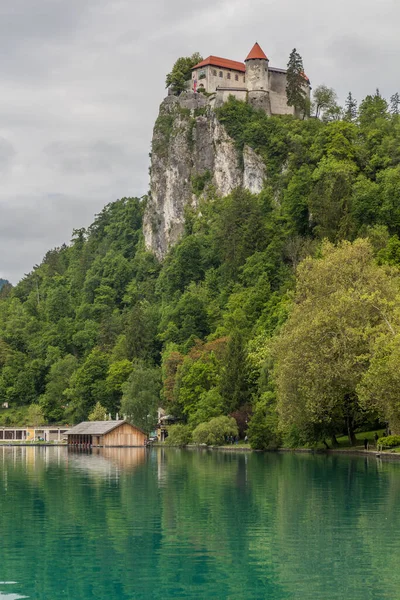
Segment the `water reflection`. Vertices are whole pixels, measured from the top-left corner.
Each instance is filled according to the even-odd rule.
[[[145,448],[96,448],[86,451],[73,449],[67,449],[67,455],[66,459],[73,468],[79,469],[107,477],[112,473],[118,472],[124,470],[132,470],[145,462],[147,457],[148,450]]]
[[[306,600],[361,600],[396,599],[400,588],[400,573],[397,566],[400,544],[397,534],[400,524],[400,464],[381,463],[371,458],[247,454],[169,449],[96,449],[88,453],[59,448],[1,447],[0,452],[0,579],[22,582],[8,589],[0,584],[0,598],[31,597],[37,599],[125,600],[162,598],[258,600],[262,598]]]
[[[28,598],[28,596],[22,596],[17,593],[9,593],[7,592],[5,593],[0,589],[0,599],[9,600],[20,600],[26,598]],[[17,582],[11,581],[2,581],[4,582],[0,582],[0,587],[7,586],[13,586],[17,585]]]

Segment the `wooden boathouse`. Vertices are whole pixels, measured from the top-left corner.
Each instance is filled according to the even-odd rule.
[[[93,421],[83,422],[70,429],[67,433],[68,441],[68,446],[87,448],[90,447],[141,447],[145,446],[148,438],[147,434],[140,429],[123,420],[109,421]]]

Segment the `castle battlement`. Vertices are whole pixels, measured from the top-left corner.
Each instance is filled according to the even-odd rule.
[[[238,100],[247,101],[257,108],[263,109],[270,115],[293,115],[295,111],[294,107],[288,106],[286,91],[287,78],[285,69],[270,67],[268,58],[258,43],[255,44],[243,63],[211,55],[193,67],[192,72],[192,81],[191,85],[194,92],[202,91],[215,95],[215,107],[221,106],[233,94]],[[308,99],[310,96],[310,82],[306,76],[304,86]]]

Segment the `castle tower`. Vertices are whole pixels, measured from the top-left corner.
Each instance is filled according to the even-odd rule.
[[[258,43],[256,42],[245,60],[246,72],[246,86],[248,90],[248,101],[256,108],[264,109],[268,114],[271,114],[269,95],[269,74],[268,70],[269,64],[269,60]]]
[[[247,87],[249,91],[258,90],[263,90],[268,91],[269,87],[268,82],[268,70],[269,60],[257,42],[256,42],[245,60],[246,72],[246,77]]]

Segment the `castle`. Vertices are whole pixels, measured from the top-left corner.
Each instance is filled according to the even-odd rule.
[[[269,66],[269,61],[259,44],[255,44],[243,63],[214,56],[210,56],[193,67],[192,72],[192,88],[194,92],[202,91],[215,95],[214,103],[216,107],[220,106],[232,95],[243,101],[247,101],[255,107],[263,110],[270,115],[278,115],[295,114],[295,108],[287,105],[286,85],[287,81],[286,70]],[[311,89],[309,80],[304,74],[304,90],[308,99]]]

